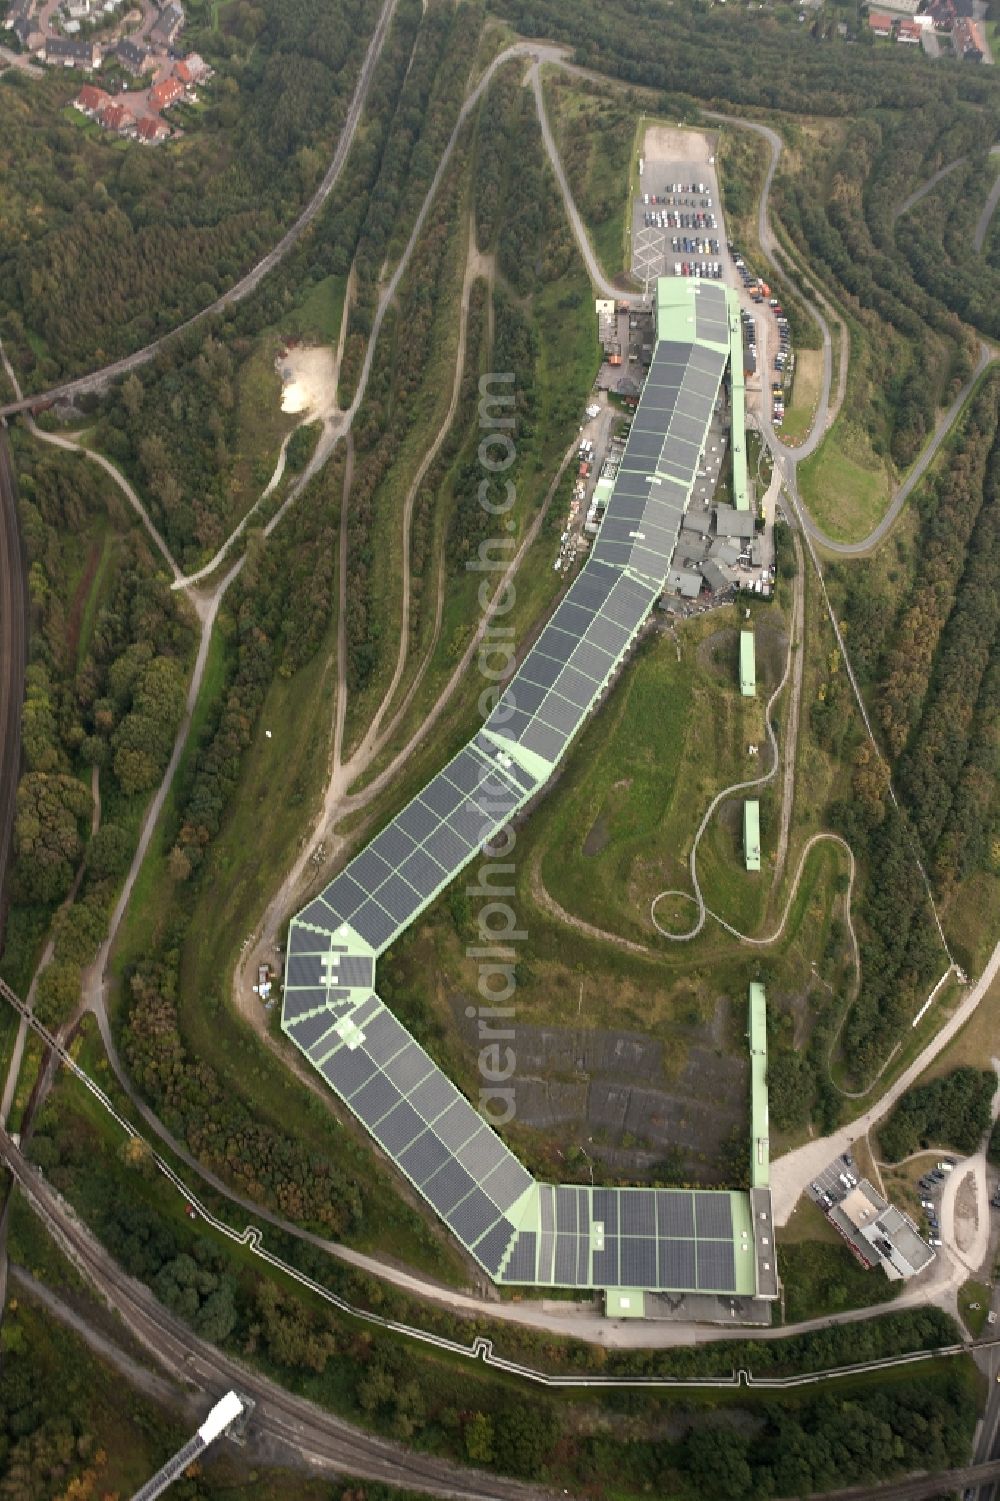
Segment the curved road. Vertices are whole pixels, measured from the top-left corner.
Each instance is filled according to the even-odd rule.
[[[26,665],[28,604],[25,571],[18,524],[16,479],[6,431],[0,427],[0,941],[3,933],[5,876],[13,829],[16,793],[20,764],[20,729]]]
[[[1000,198],[1000,173],[998,173],[978,220],[974,234],[974,247],[977,254],[981,253],[989,226]]]
[[[333,158],[317,189],[299,216],[270,251],[225,293],[209,305],[141,349],[92,373],[63,383],[46,391],[0,406],[1,417],[99,389],[115,378],[148,363],[167,342],[205,319],[245,299],[286,256],[318,214],[336,185],[352,145],[372,80],[398,0],[385,0],[365,56]]]

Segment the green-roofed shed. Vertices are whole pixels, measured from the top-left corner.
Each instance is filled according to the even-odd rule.
[[[749,630],[742,630],[740,634],[740,680],[741,694],[746,697],[756,697],[756,675],[754,633]]]
[[[606,1316],[610,1318],[641,1318],[645,1317],[644,1296],[643,1290],[627,1289],[608,1289],[606,1293]]]
[[[755,799],[749,799],[744,801],[744,851],[747,871],[760,871],[761,863],[759,801]]]
[[[752,1154],[751,1167],[751,1188],[766,1188],[769,1184],[769,1146],[766,1025],[766,998],[764,986],[756,981],[749,986],[749,1018],[751,1073]]]

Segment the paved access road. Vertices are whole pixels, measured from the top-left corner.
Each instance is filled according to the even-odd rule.
[[[273,248],[225,293],[208,306],[143,348],[90,374],[63,383],[45,392],[29,396],[0,407],[0,417],[102,388],[111,380],[149,362],[167,342],[177,334],[245,299],[286,256],[318,214],[336,185],[352,145],[376,67],[396,8],[397,0],[385,0],[365,56],[334,155],[317,189],[301,213]]]
[[[37,1175],[5,1133],[0,1133],[0,1157],[26,1190],[35,1211],[130,1332],[164,1368],[186,1385],[192,1383],[215,1398],[234,1387],[255,1400],[251,1430],[291,1450],[296,1459],[314,1468],[432,1494],[453,1501],[552,1501],[553,1493],[539,1486],[528,1485],[408,1451],[405,1446],[373,1436],[281,1387],[196,1337],[188,1327],[164,1308],[146,1287],[125,1274],[46,1182]]]
[[[27,648],[27,601],[26,580],[17,519],[17,497],[16,480],[6,432],[0,428],[0,921],[2,925],[4,882],[13,828],[16,790],[20,766],[20,735]]]

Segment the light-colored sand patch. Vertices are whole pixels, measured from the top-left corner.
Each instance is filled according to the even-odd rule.
[[[978,1208],[975,1175],[970,1171],[965,1177],[958,1189],[955,1202],[955,1239],[959,1250],[967,1254],[975,1241],[978,1228]]]
[[[336,354],[331,346],[294,346],[278,358],[276,366],[283,382],[281,410],[289,414],[303,414],[322,417],[334,409],[336,400]]]
[[[658,125],[651,125],[645,130],[644,155],[654,161],[684,161],[693,165],[709,165],[709,157],[714,154],[707,138],[701,131],[674,128]]]

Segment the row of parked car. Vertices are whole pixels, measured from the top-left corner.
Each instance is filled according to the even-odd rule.
[[[946,1177],[954,1168],[954,1159],[946,1158],[937,1164],[935,1168],[918,1180],[918,1187],[924,1195],[930,1195],[938,1190]],[[924,1211],[929,1228],[928,1243],[934,1247],[941,1247],[940,1227],[936,1203],[929,1197],[921,1197],[921,1206]]]
[[[667,185],[666,191],[662,194],[643,193],[643,206],[689,207],[707,209],[712,208],[712,197],[705,192],[704,185],[689,187],[677,187],[675,192],[673,185]],[[705,196],[696,196],[704,192]]]
[[[720,245],[718,240],[714,238],[695,238],[674,236],[671,241],[672,250],[679,252],[719,255]]]
[[[688,277],[692,276],[707,279],[721,279],[722,273],[722,267],[721,262],[689,262],[685,261],[674,263],[674,275]]]

